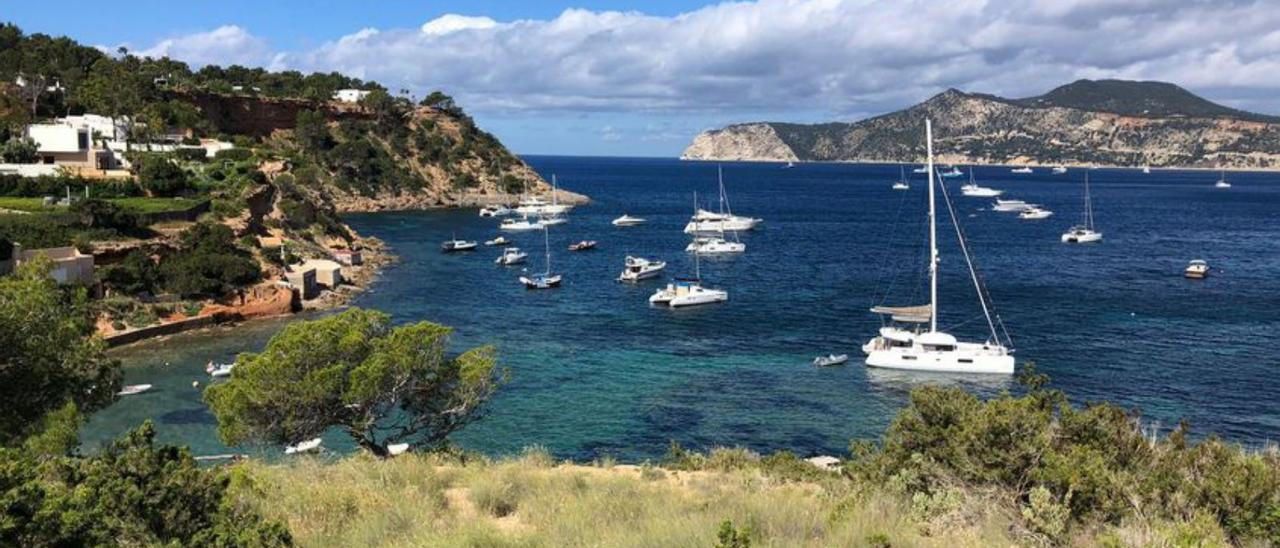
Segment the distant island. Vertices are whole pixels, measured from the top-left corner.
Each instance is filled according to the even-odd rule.
[[[1280,117],[1252,113],[1216,104],[1171,83],[1115,80],[1079,80],[1034,97],[1015,99],[949,89],[921,103],[899,111],[851,123],[800,124],[768,122],[745,123],[699,133],[680,157],[686,160],[921,162],[925,154],[919,132],[925,117],[933,118],[939,159],[952,163],[1185,167],[1274,168],[1280,166]]]

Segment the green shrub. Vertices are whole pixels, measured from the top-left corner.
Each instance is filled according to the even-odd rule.
[[[174,151],[174,156],[181,160],[189,162],[198,162],[202,163],[208,161],[207,151],[203,148],[179,148]]]
[[[186,172],[166,155],[146,153],[138,156],[136,164],[139,181],[141,186],[155,196],[173,196],[190,187],[190,183]]]
[[[240,161],[245,161],[250,159],[253,154],[251,149],[242,147],[248,146],[252,146],[251,140],[247,145],[237,142],[236,146],[242,148],[236,148],[219,150],[215,154],[215,159],[219,160]]]

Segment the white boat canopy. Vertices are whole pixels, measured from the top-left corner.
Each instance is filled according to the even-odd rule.
[[[931,314],[931,306],[927,304],[923,305],[909,306],[900,307],[882,306],[875,306],[870,309],[873,313],[885,315],[890,315],[894,321],[909,323],[926,323],[930,322]]]

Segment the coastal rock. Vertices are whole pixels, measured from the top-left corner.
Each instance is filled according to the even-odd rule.
[[[680,157],[686,160],[776,161],[794,161],[799,159],[791,147],[780,138],[773,125],[765,123],[733,125],[723,129],[706,131],[699,134]]]
[[[1082,80],[1033,98],[1011,99],[950,89],[907,109],[852,123],[801,124],[769,123],[742,124],[698,134],[682,158],[708,160],[733,160],[895,162],[920,163],[924,157],[922,130],[924,118],[933,119],[936,153],[942,162],[963,163],[1264,168],[1280,167],[1280,118],[1236,110],[1209,102],[1171,84],[1152,82],[1098,81]]]

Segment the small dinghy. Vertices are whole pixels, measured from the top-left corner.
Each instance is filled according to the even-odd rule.
[[[584,240],[576,243],[572,244],[568,247],[569,251],[583,251],[593,249],[597,246],[597,242],[593,240]]]
[[[150,390],[154,386],[150,384],[136,384],[134,385],[125,385],[117,394],[117,396],[126,396],[139,394]]]
[[[391,456],[397,456],[401,454],[406,453],[409,449],[409,443],[400,443],[398,444],[391,444],[387,446],[388,454]]]
[[[299,454],[314,451],[320,448],[322,442],[322,438],[315,438],[313,439],[301,442],[295,445],[286,446],[285,450],[285,454]]]
[[[502,246],[506,245],[511,242],[505,238],[505,237],[501,235],[493,239],[485,241],[485,246]]]
[[[823,367],[843,364],[849,360],[849,356],[846,354],[835,355],[837,354],[832,354],[825,356],[815,357],[812,363],[816,366]]]

